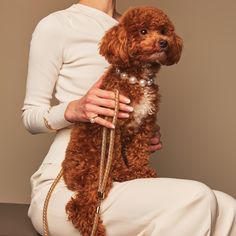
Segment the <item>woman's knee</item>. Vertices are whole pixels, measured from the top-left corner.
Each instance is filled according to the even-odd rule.
[[[201,198],[208,199],[210,203],[211,202],[215,203],[216,201],[216,197],[213,190],[208,186],[205,184],[204,183],[192,180],[193,184],[193,186],[196,196],[199,196]]]
[[[212,220],[213,219],[217,216],[218,207],[217,204],[217,200],[215,195],[212,189],[205,184],[204,183],[192,180],[188,180],[190,185],[190,192],[191,192],[190,196],[187,196],[188,201],[191,201],[186,204],[189,204],[193,206],[195,205],[198,209],[202,208],[202,212],[209,212],[211,216]]]
[[[219,214],[223,214],[232,215],[235,219],[236,222],[236,199],[225,193],[220,191],[214,190],[213,191],[216,197],[218,205],[219,210]]]

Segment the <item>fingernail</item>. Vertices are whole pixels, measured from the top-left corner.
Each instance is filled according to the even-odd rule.
[[[133,107],[129,106],[128,109],[128,111],[132,112],[134,109]]]
[[[115,129],[115,125],[111,124],[110,127],[111,129]]]
[[[129,118],[130,115],[127,113],[123,113],[120,115],[124,118]]]
[[[131,101],[129,100],[131,99],[126,98],[125,101],[128,105]]]

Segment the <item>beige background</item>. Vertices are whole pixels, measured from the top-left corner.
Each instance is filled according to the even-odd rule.
[[[122,11],[130,5],[153,5],[158,6],[167,12],[170,17],[175,23],[177,31],[184,39],[184,51],[181,62],[175,66],[167,68],[163,68],[159,76],[159,83],[161,87],[162,99],[161,111],[159,118],[164,146],[163,150],[153,155],[152,163],[159,171],[160,176],[193,179],[201,181],[216,189],[222,190],[236,197],[236,173],[235,169],[236,163],[236,91],[235,61],[236,49],[236,16],[235,12],[236,4],[235,0],[202,0],[196,1],[182,0],[178,1],[164,0],[140,0],[133,1],[117,0],[118,8]],[[1,0],[0,11],[0,22],[1,36],[0,50],[1,80],[1,97],[0,101],[1,109],[0,122],[1,126],[0,141],[0,202],[11,202],[24,203],[29,201],[30,192],[29,177],[37,168],[45,156],[53,135],[46,134],[33,136],[26,132],[22,124],[20,110],[24,97],[29,45],[31,35],[37,22],[49,13],[69,6],[78,1],[66,0],[10,0]]]

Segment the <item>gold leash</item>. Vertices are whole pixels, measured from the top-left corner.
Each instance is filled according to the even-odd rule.
[[[61,169],[55,180],[53,182],[47,194],[46,198],[44,202],[43,213],[43,230],[44,236],[49,236],[48,222],[47,217],[47,212],[49,201],[53,191],[60,180],[60,179],[62,176],[62,171],[63,173],[62,169]]]
[[[100,162],[99,176],[99,180],[98,193],[99,201],[95,215],[92,231],[90,235],[91,236],[95,236],[96,234],[98,224],[100,216],[100,210],[102,201],[105,197],[105,190],[110,172],[113,158],[114,151],[115,133],[115,129],[111,129],[110,134],[110,141],[109,145],[107,161],[105,165],[105,159],[107,140],[107,128],[103,126],[102,142],[102,146]],[[52,184],[47,194],[46,198],[44,202],[43,213],[43,230],[44,236],[49,236],[49,232],[47,215],[48,205],[53,191],[60,180],[62,176],[63,172],[62,168],[61,170]],[[116,126],[118,116],[119,106],[119,91],[115,89],[115,114],[113,118],[112,123]]]
[[[90,235],[91,236],[95,236],[96,234],[98,224],[100,216],[100,210],[102,201],[105,197],[105,190],[108,180],[111,168],[113,157],[114,151],[115,133],[115,129],[111,129],[110,134],[110,141],[109,145],[107,161],[105,167],[105,159],[107,135],[107,129],[105,126],[103,129],[102,146],[100,164],[99,176],[99,180],[98,193],[99,201],[95,215],[92,231]],[[115,114],[112,122],[115,127],[116,125],[118,116],[119,106],[119,91],[115,89]]]

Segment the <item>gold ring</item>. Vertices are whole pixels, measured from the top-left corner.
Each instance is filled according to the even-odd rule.
[[[95,123],[95,119],[99,116],[97,114],[96,116],[89,118],[90,123]]]

